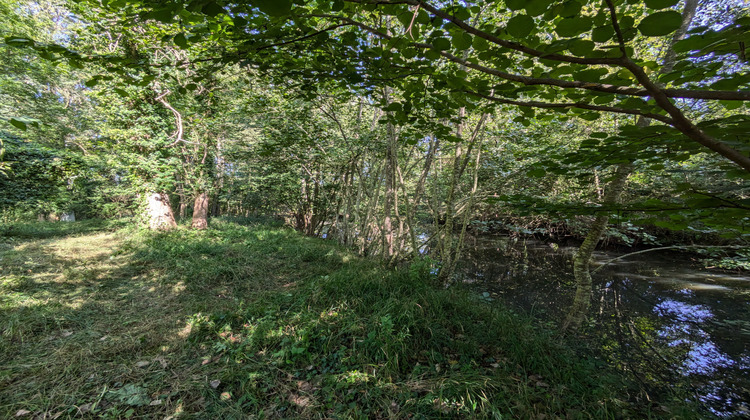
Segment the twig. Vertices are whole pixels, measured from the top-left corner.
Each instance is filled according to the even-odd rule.
[[[671,249],[685,249],[708,248],[733,249],[739,249],[748,248],[748,245],[735,245],[721,246],[699,245],[677,245],[673,246],[670,246],[653,248],[629,253],[607,261],[595,269],[591,271],[591,275],[595,273],[611,263],[634,255],[641,254],[654,251],[666,250]]]

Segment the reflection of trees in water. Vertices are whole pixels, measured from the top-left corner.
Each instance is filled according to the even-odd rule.
[[[642,385],[647,393],[666,392],[675,387],[686,388],[692,391],[706,409],[722,417],[745,415],[739,402],[748,400],[748,382],[737,362],[736,346],[722,347],[729,343],[721,325],[715,322],[715,315],[710,307],[704,304],[686,302],[685,299],[695,298],[695,293],[686,293],[682,290],[665,290],[641,281],[635,282],[626,278],[610,280],[599,292],[600,306],[598,324],[607,327],[598,329],[605,336],[614,332],[614,337],[605,338],[613,362],[632,372]]]
[[[547,245],[537,241],[526,241],[522,239],[503,237],[480,238],[472,237],[467,243],[466,257],[460,263],[458,281],[473,283],[504,296],[506,302],[523,310],[541,310],[552,313],[554,317],[566,308],[569,299],[560,297],[570,297],[572,290],[572,267],[568,258],[563,258],[559,255],[550,254],[551,249]]]
[[[726,321],[730,319],[750,320],[750,308],[741,292],[730,295],[731,289],[695,287],[705,273],[692,271],[684,264],[642,259],[636,262],[626,261],[603,270],[596,280],[593,332],[613,364],[630,373],[641,384],[639,398],[672,392],[674,388],[689,390],[695,393],[705,408],[721,416],[746,416],[741,401],[750,401],[750,351],[746,349],[749,338],[737,334],[736,322],[750,326],[747,321]],[[539,241],[515,241],[506,237],[475,238],[467,239],[467,247],[460,271],[463,281],[473,284],[482,291],[496,292],[508,304],[554,321],[560,321],[572,299],[573,287],[570,254],[561,249],[554,249]],[[669,287],[663,281],[671,273],[679,272]],[[629,273],[617,273],[618,268]]]

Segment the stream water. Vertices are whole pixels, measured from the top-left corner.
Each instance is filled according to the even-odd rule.
[[[750,276],[706,269],[686,255],[674,252],[654,252],[635,255],[606,265],[594,275],[594,301],[591,321],[597,324],[596,334],[615,362],[625,367],[643,380],[686,387],[695,393],[707,411],[724,418],[750,418]],[[513,239],[506,236],[485,235],[468,238],[458,273],[460,281],[473,284],[486,299],[499,299],[535,316],[554,322],[562,320],[575,292],[571,259],[575,248],[558,247],[534,240]],[[597,252],[594,257],[596,266],[621,255],[610,252]]]

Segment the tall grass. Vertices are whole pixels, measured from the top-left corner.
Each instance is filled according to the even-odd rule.
[[[23,227],[19,237],[6,232],[1,246],[0,321],[2,328],[0,384],[0,418],[28,411],[29,416],[136,418],[525,418],[629,418],[690,416],[683,404],[666,401],[647,403],[637,400],[637,388],[583,347],[575,346],[531,320],[462,288],[435,287],[427,260],[392,271],[324,241],[303,236],[265,220],[215,220],[210,230],[199,232],[183,229],[167,233],[141,232],[128,227],[112,233],[107,225],[84,232],[58,224]]]

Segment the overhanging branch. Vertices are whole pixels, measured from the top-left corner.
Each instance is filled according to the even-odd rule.
[[[674,122],[670,118],[663,115],[639,111],[639,110],[616,107],[589,104],[580,102],[570,103],[552,103],[537,101],[521,101],[491,96],[468,90],[467,89],[466,93],[495,102],[519,106],[523,106],[536,108],[555,109],[577,108],[595,111],[616,113],[633,115],[646,117],[663,122],[671,126]]]

